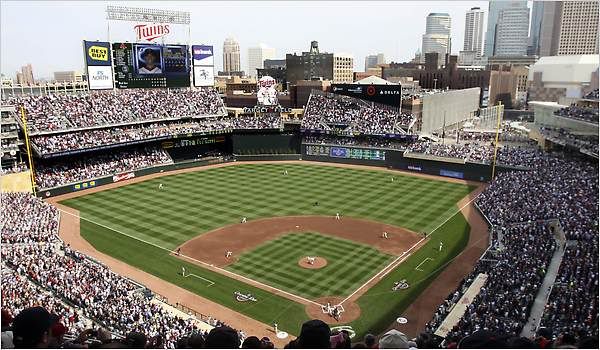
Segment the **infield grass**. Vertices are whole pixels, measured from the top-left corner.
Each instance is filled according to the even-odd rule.
[[[96,249],[163,279],[267,324],[275,322],[291,334],[297,334],[303,321],[308,319],[303,305],[171,256],[169,250],[202,233],[237,222],[244,216],[251,220],[259,218],[294,215],[334,215],[338,212],[345,216],[368,219],[402,227],[418,232],[430,232],[437,228],[427,244],[357,300],[362,310],[361,318],[351,324],[359,335],[381,330],[406,308],[453,257],[461,251],[468,239],[469,226],[461,214],[455,215],[458,210],[456,203],[475,187],[391,173],[384,170],[364,170],[315,165],[285,164],[240,164],[238,165],[167,176],[66,200],[62,204],[78,209],[82,218],[81,233]],[[329,279],[311,282],[311,287],[301,290],[278,277],[268,275],[268,281],[286,290],[308,296],[326,295],[334,290],[348,290],[373,274],[389,260],[376,258],[366,276],[354,276],[338,286],[332,286]],[[253,293],[259,302],[239,304],[233,297],[235,291]],[[390,293],[393,282],[406,277],[412,285],[408,291]],[[200,280],[180,276],[181,265],[188,271],[216,283],[209,287]],[[354,271],[364,262],[360,259],[345,261],[349,271]],[[254,272],[235,263],[229,268],[249,276]],[[434,259],[419,271],[413,269],[426,257]],[[268,271],[288,258],[281,256],[282,261],[272,260],[264,268]],[[441,240],[445,249],[440,252],[435,249]],[[162,190],[157,189],[160,182],[165,186]],[[299,285],[306,279],[298,279]]]
[[[392,260],[393,256],[384,254],[372,247],[347,240],[316,233],[309,232],[305,233],[292,233],[264,243],[251,251],[241,255],[238,261],[226,268],[239,274],[292,293],[310,299],[326,296],[346,296],[357,288],[375,273],[382,269]],[[298,261],[308,256],[316,256],[327,259],[328,264],[319,270],[312,270],[300,267]]]

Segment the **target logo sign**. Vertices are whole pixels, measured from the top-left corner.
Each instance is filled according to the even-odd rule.
[[[376,90],[374,86],[369,86],[366,91],[367,95],[372,96],[374,96],[376,94]]]

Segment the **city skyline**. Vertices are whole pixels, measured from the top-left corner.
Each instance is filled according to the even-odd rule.
[[[372,3],[346,2],[342,7],[340,2],[247,2],[203,3],[181,2],[162,3],[158,2],[61,2],[3,1],[1,5],[1,18],[3,25],[1,36],[1,72],[9,77],[14,77],[15,73],[21,66],[32,63],[35,78],[50,78],[54,71],[83,70],[82,40],[107,40],[106,5],[114,5],[190,11],[191,15],[191,44],[209,44],[215,46],[215,57],[222,57],[223,43],[226,37],[234,37],[240,43],[241,62],[247,62],[247,49],[262,41],[277,50],[277,58],[284,58],[286,53],[299,53],[308,49],[312,40],[317,40],[322,51],[331,53],[346,52],[354,55],[354,69],[360,72],[363,68],[364,58],[374,52],[382,52],[388,61],[403,62],[411,60],[420,48],[426,16],[431,12],[438,11],[449,13],[454,22],[451,33],[452,41],[462,43],[464,36],[464,16],[471,7],[479,6],[486,10],[488,1],[474,1],[388,2]],[[339,28],[339,31],[322,30],[320,26],[303,25],[302,20],[294,26],[289,26],[289,17],[282,14],[293,14],[295,18],[306,18],[309,23],[327,21],[330,28]],[[247,30],[249,19],[260,17],[270,19],[264,30]],[[386,10],[375,16],[364,16],[375,5]],[[22,25],[22,15],[25,11],[29,22],[27,26]],[[216,70],[222,70],[222,61],[216,58]],[[357,28],[352,19],[360,17],[362,24]],[[458,54],[461,45],[453,47],[452,54]],[[382,35],[381,28],[392,28]],[[220,11],[227,16],[213,16]]]

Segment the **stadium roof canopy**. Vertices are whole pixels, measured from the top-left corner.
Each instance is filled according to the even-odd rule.
[[[541,80],[545,83],[589,83],[591,79],[591,74],[598,69],[599,55],[565,55],[563,56],[549,56],[541,57],[533,66],[529,73],[529,80],[533,80],[534,73],[541,72],[542,74]]]
[[[398,85],[397,83],[393,83],[384,79],[378,77],[373,75],[372,75],[368,77],[354,82],[354,84],[361,85]]]

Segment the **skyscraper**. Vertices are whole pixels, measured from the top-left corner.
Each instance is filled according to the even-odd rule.
[[[598,54],[598,43],[599,5],[598,1],[563,1],[562,6],[559,36],[558,35],[557,55]]]
[[[466,13],[465,22],[465,27],[464,44],[463,51],[475,51],[476,55],[482,55],[483,33],[483,26],[484,16],[485,12],[478,7],[473,7]]]
[[[549,56],[556,55],[558,48],[558,40],[559,36],[562,7],[562,2],[559,1],[553,2],[548,1],[540,2],[535,1],[534,4],[542,7],[542,17],[540,25],[537,52],[538,56]]]
[[[16,78],[18,84],[27,85],[33,85],[35,81],[34,80],[32,67],[31,63],[21,67],[21,72],[17,71]]]
[[[529,40],[527,52],[528,55],[539,55],[539,49],[540,45],[539,43],[541,34],[542,22],[544,11],[545,2],[541,1],[534,1],[532,8],[530,29],[529,36]]]
[[[271,59],[275,58],[276,52],[275,48],[271,48],[266,45],[261,43],[258,47],[252,47],[248,49],[248,70],[247,74],[250,76],[255,77],[257,76],[257,69],[261,69],[264,68],[264,59]]]
[[[241,72],[240,61],[240,50],[238,42],[232,37],[229,37],[225,39],[223,46],[223,70],[226,74],[232,72]]]
[[[527,51],[529,28],[529,7],[520,7],[520,4],[513,4],[515,5],[500,10],[496,27],[494,49],[494,55],[503,56],[509,56],[526,55]]]
[[[422,58],[428,53],[434,52],[438,53],[438,66],[441,66],[445,64],[445,56],[451,52],[451,39],[450,35],[451,27],[451,19],[448,13],[431,13],[427,16],[426,23],[426,32],[422,38]]]
[[[365,71],[366,71],[370,68],[374,68],[379,64],[384,64],[385,62],[385,58],[383,53],[380,53],[376,55],[369,55],[365,57]]]
[[[515,5],[519,5],[522,7],[527,7],[527,1],[498,1],[491,0],[489,3],[488,13],[487,30],[485,36],[484,56],[493,56],[494,54],[495,39],[496,27],[501,10]]]

